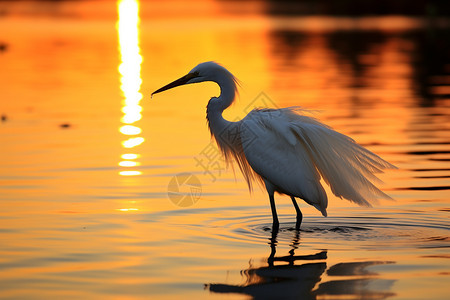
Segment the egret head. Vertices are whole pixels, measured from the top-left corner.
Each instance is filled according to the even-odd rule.
[[[154,96],[153,95],[178,86],[187,84],[196,83],[207,81],[212,81],[217,83],[221,86],[221,82],[225,79],[231,79],[232,82],[236,83],[237,79],[226,69],[222,66],[214,62],[210,61],[199,64],[195,67],[186,75],[168,84],[157,90],[150,95]]]

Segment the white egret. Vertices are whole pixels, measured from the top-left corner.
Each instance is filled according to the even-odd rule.
[[[217,83],[221,91],[220,96],[211,98],[207,106],[207,118],[210,131],[227,162],[236,161],[251,191],[253,182],[259,181],[264,183],[269,196],[274,228],[279,228],[279,223],[275,205],[274,192],[290,195],[297,214],[296,228],[299,228],[302,220],[302,214],[295,198],[300,198],[320,211],[323,216],[327,216],[327,195],[320,181],[321,177],[330,186],[333,194],[362,206],[370,206],[379,198],[391,198],[370,182],[378,179],[374,174],[388,168],[395,168],[394,166],[358,144],[351,138],[335,131],[314,118],[304,115],[302,109],[295,107],[276,109],[254,109],[244,118],[237,122],[231,122],[224,119],[221,113],[234,102],[237,91],[237,79],[224,67],[214,62],[205,62],[196,66],[186,75],[152,93],[152,95],[182,85],[210,81]]]

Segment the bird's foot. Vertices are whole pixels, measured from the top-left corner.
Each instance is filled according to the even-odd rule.
[[[279,229],[279,222],[278,220],[274,220],[272,226],[272,230],[274,231],[278,231]]]
[[[301,225],[302,221],[302,217],[297,217],[296,222],[295,228],[296,230],[300,230]]]

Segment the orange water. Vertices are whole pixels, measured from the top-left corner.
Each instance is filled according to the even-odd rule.
[[[365,299],[448,299],[449,262],[450,134],[450,61],[447,52],[449,29],[428,27],[424,20],[401,17],[363,18],[359,19],[271,15],[265,2],[255,1],[241,5],[220,1],[199,1],[170,3],[123,1],[0,2],[0,42],[7,46],[0,53],[2,89],[0,135],[0,270],[0,298],[66,299],[209,298],[246,298],[253,296]],[[241,175],[226,168],[211,143],[205,119],[205,107],[209,99],[220,91],[213,83],[186,86],[149,98],[152,91],[190,71],[197,63],[210,60],[220,62],[242,81],[239,101],[225,113],[229,120],[239,119],[255,106],[283,107],[297,105],[316,110],[315,117],[353,138],[400,168],[381,175],[383,190],[395,199],[371,208],[360,208],[330,196],[328,218],[301,202],[304,220],[300,233],[293,230],[295,215],[288,197],[277,196],[281,224],[280,233],[272,236],[270,210],[265,192],[257,189],[251,196]],[[196,190],[177,186],[178,180],[197,178]],[[181,204],[169,196],[178,191],[187,196]],[[175,177],[184,172],[189,177]]]

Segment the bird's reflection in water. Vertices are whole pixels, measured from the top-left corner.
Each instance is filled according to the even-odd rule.
[[[338,263],[327,269],[326,261],[328,255],[326,250],[308,255],[294,255],[300,244],[300,231],[296,230],[292,239],[291,248],[287,256],[276,256],[278,230],[273,230],[270,240],[270,254],[267,260],[268,266],[256,268],[251,266],[247,269],[240,271],[245,281],[240,285],[218,284],[207,284],[211,293],[224,293],[245,294],[257,299],[318,299],[323,298],[330,299],[346,297],[353,299],[384,299],[396,295],[389,291],[395,280],[375,278],[377,274],[366,269],[370,266],[392,263],[387,261],[377,261]],[[339,276],[339,280],[330,280],[320,283],[325,270],[328,280],[335,276]]]

